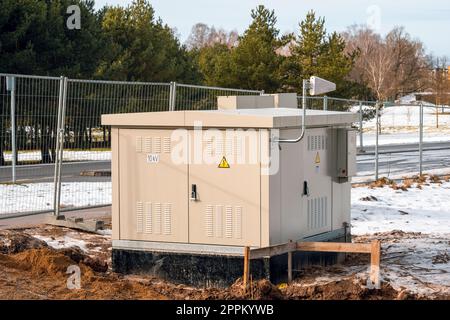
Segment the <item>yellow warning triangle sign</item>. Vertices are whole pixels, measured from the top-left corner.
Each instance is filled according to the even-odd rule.
[[[315,158],[315,163],[318,164],[320,164],[320,156],[318,151]]]
[[[218,166],[218,168],[230,168],[230,166],[225,156],[224,156]]]

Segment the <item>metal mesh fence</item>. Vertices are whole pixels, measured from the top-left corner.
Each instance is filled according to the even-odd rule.
[[[101,114],[187,110],[217,110],[217,96],[242,95],[261,95],[262,91],[232,89],[169,83],[153,83],[98,81],[16,75],[14,94],[7,90],[7,77],[12,75],[0,74],[0,204],[0,218],[6,214],[53,210],[55,167],[58,115],[61,101],[65,101],[64,131],[61,176],[61,193],[60,208],[65,209],[111,204],[111,184],[110,169],[111,154],[110,128],[101,125]],[[376,103],[372,101],[360,101],[326,97],[307,97],[307,109],[335,111],[348,111],[360,113],[359,120],[352,125],[358,132],[357,142],[359,153],[357,159],[357,177],[353,178],[354,182],[373,180],[376,176],[381,177],[396,178],[421,172],[435,174],[448,173],[450,165],[449,142],[445,135],[450,136],[450,108],[424,103],[422,121],[423,132],[420,136],[421,120],[420,103],[380,107],[378,121],[376,115]],[[12,159],[16,162],[16,182],[13,183]],[[66,96],[61,93],[61,83],[67,83]],[[12,102],[15,108],[14,117],[10,117]],[[15,121],[15,139],[13,139],[12,120]],[[13,157],[13,141],[15,141],[16,157]],[[297,98],[301,108],[301,97]],[[424,151],[420,157],[419,148]]]
[[[437,106],[433,107],[425,106],[423,112],[423,120],[424,124],[423,141],[424,143],[422,159],[422,169],[424,173],[441,175],[442,174],[450,174],[450,147],[448,142],[450,139],[450,106]]]
[[[324,106],[324,98],[322,97],[312,97],[308,96],[306,99],[306,108],[312,110],[326,110]],[[298,96],[297,99],[298,103],[298,107],[300,108],[304,107],[302,105],[302,96]]]
[[[365,101],[349,99],[335,98],[324,96],[315,97],[313,96],[309,96],[306,98],[307,102],[307,109],[317,110],[340,111],[346,111],[359,112],[359,105],[362,105],[364,107],[371,106],[374,111],[375,101]],[[298,107],[302,109],[302,96],[298,96]]]
[[[101,126],[101,114],[168,111],[170,106],[171,85],[166,83],[150,83],[128,82],[68,80],[64,128],[64,140],[63,163],[61,170],[61,193],[60,208],[65,209],[76,207],[86,207],[109,204],[111,203],[111,151],[110,126]]]
[[[101,115],[105,114],[162,111],[168,111],[169,107],[169,99],[170,89],[168,84],[154,83],[130,83],[95,81],[68,80],[65,119],[65,136],[64,147],[66,151],[85,151],[90,152],[99,149],[110,148],[109,128],[101,126]],[[89,152],[85,155],[79,154],[72,155],[71,153],[65,152],[63,160],[68,161],[72,161],[89,160]]]
[[[7,174],[4,165],[10,165],[12,161],[7,161],[7,157],[11,155],[11,111],[10,104],[11,95],[7,88],[6,81],[6,77],[0,75],[0,163],[2,172],[1,176],[2,182],[8,182],[8,179],[12,179],[11,168]]]
[[[190,85],[180,84],[175,84],[175,110],[217,110],[217,96],[244,95],[259,95],[263,93],[263,91],[249,90],[232,89],[216,87],[210,87]]]
[[[373,115],[374,111],[372,106],[364,106],[363,111],[370,115],[363,122],[363,135],[364,141],[362,151],[358,157],[358,176],[352,180],[361,181],[384,177],[391,179],[400,179],[404,177],[422,174],[441,175],[450,173],[450,111],[448,107],[437,106],[426,103],[417,102],[413,104],[406,104],[386,105],[380,108],[379,112],[378,123]]]
[[[0,198],[0,215],[13,212],[43,211],[52,209],[54,184],[54,169],[58,105],[61,78],[24,76],[18,75],[2,75],[0,77]],[[7,88],[8,79],[14,88]]]

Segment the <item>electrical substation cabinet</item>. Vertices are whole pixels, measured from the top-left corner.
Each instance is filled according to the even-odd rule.
[[[218,110],[157,112],[103,115],[101,124],[112,126],[112,183],[113,193],[112,206],[113,252],[143,251],[204,253],[215,254],[241,254],[243,246],[264,247],[320,235],[324,239],[334,239],[342,235],[343,223],[350,223],[350,177],[355,174],[356,140],[350,125],[359,119],[357,113],[314,110],[307,110],[304,138],[297,143],[279,143],[274,137],[281,139],[296,139],[302,130],[303,111],[297,108],[297,98],[295,93],[246,97],[218,97]]]

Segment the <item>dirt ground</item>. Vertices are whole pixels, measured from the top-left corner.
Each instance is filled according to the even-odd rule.
[[[265,280],[253,282],[251,292],[244,294],[240,279],[233,285],[225,289],[210,288],[202,289],[169,283],[156,278],[143,276],[126,276],[113,273],[110,267],[111,242],[109,233],[93,234],[52,226],[41,225],[24,229],[4,230],[0,232],[0,299],[362,299],[450,299],[450,295],[445,290],[435,290],[433,294],[427,296],[408,291],[404,288],[394,288],[389,281],[384,281],[380,290],[370,290],[365,285],[364,271],[368,265],[368,257],[350,254],[344,264],[330,267],[314,267],[297,273],[295,281],[290,284],[280,284],[276,286]],[[67,283],[70,275],[66,273],[70,265],[77,265],[81,271],[81,289],[68,289]],[[398,235],[386,234],[376,236],[387,241],[397,239]],[[356,237],[355,242],[369,242],[371,237]],[[443,263],[448,263],[448,257],[442,256]]]

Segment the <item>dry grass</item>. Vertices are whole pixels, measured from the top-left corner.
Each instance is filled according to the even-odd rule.
[[[399,182],[397,182],[388,178],[384,177],[377,180],[368,184],[369,189],[382,188],[387,186],[395,190],[407,191],[412,188],[422,189],[424,185],[427,186],[431,184],[440,184],[444,182],[450,182],[450,175],[441,176],[435,175],[430,175],[425,174],[421,175],[417,175],[412,177],[405,177]],[[352,186],[355,187],[367,186],[367,184],[360,183]]]

